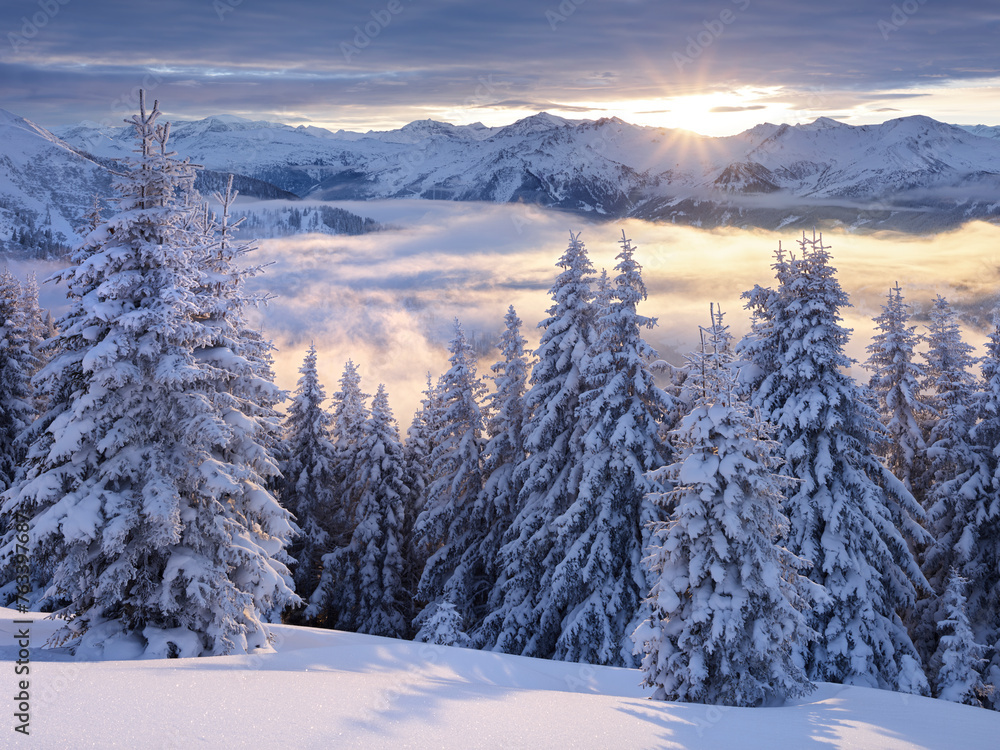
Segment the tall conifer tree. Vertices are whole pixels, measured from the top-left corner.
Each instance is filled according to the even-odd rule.
[[[582,469],[582,449],[578,410],[581,394],[585,387],[582,371],[594,340],[594,314],[591,287],[593,268],[579,235],[571,234],[568,246],[556,265],[562,269],[550,291],[554,303],[547,311],[548,317],[539,324],[543,331],[524,402],[530,419],[525,431],[526,460],[515,470],[521,484],[518,514],[506,536],[502,554],[502,600],[490,616],[492,631],[497,633],[494,650],[550,658],[559,631],[541,623],[542,610],[538,606],[548,576],[558,560],[551,556],[555,535],[554,522],[576,498]]]
[[[358,445],[355,466],[358,476],[358,498],[353,510],[352,534],[348,544],[326,555],[323,561],[323,579],[314,602],[326,598],[333,602],[338,615],[334,627],[345,630],[389,637],[402,637],[406,633],[410,598],[404,588],[403,527],[407,489],[403,452],[384,386],[380,384],[372,403],[371,412]]]
[[[688,383],[693,404],[672,437],[678,452],[676,463],[650,473],[666,490],[649,495],[671,521],[658,524],[647,562],[652,572],[651,616],[635,633],[637,650],[643,652],[644,681],[659,699],[751,706],[801,695],[811,689],[805,671],[808,642],[814,634],[807,628],[804,610],[812,604],[810,585],[797,571],[808,566],[777,543],[787,530],[787,520],[781,511],[783,481],[775,473],[774,445],[737,394],[728,331],[713,313],[713,326],[702,330],[702,349],[690,358]]]
[[[334,466],[335,455],[329,432],[332,418],[322,405],[327,396],[318,378],[316,348],[311,345],[300,369],[301,375],[285,421],[285,432],[283,453],[286,457],[282,464],[281,500],[295,516],[300,532],[289,551],[295,559],[294,576],[296,592],[307,601],[317,589],[322,568],[322,556],[331,550],[333,522],[337,501]]]
[[[555,636],[554,657],[561,660],[631,666],[634,661],[630,635],[645,615],[640,609],[651,584],[640,561],[649,540],[650,524],[660,518],[654,506],[645,498],[653,487],[646,474],[660,467],[670,458],[670,448],[662,439],[661,426],[676,421],[678,404],[656,385],[649,364],[657,355],[643,339],[641,330],[654,327],[656,320],[637,314],[637,305],[647,297],[632,243],[623,235],[608,305],[598,311],[597,337],[581,373],[589,388],[581,395],[578,412],[581,429],[581,475],[578,493],[566,511],[555,520],[554,565],[539,602],[542,629]]]
[[[874,686],[924,694],[928,690],[926,678],[899,612],[912,606],[926,584],[907,542],[924,543],[928,537],[918,523],[924,513],[905,487],[872,453],[880,429],[875,414],[866,405],[865,395],[846,372],[851,362],[843,352],[850,332],[841,326],[840,309],[849,303],[838,283],[822,238],[802,236],[799,259],[779,255],[775,265],[779,286],[773,290],[756,289],[747,295],[756,320],[748,341],[741,347],[754,372],[751,383],[751,405],[776,426],[785,461],[781,472],[795,482],[787,492],[784,510],[789,519],[788,550],[812,563],[809,577],[827,590],[827,599],[812,611],[809,625],[821,636],[812,646],[808,666],[810,679]]]
[[[909,306],[905,304],[898,282],[889,292],[887,301],[878,317],[873,319],[876,324],[876,333],[868,348],[869,358],[865,364],[872,374],[870,386],[877,403],[878,412],[885,429],[885,438],[881,453],[889,469],[920,502],[924,496],[926,448],[922,424],[928,409],[921,399],[920,388],[924,377],[922,368],[915,360],[915,348],[920,341],[915,328],[909,325]]]
[[[68,287],[72,305],[59,324],[58,353],[39,375],[41,387],[51,404],[45,432],[36,436],[27,477],[5,495],[5,510],[16,508],[30,517],[35,553],[52,571],[51,596],[63,601],[60,641],[94,649],[123,640],[135,641],[149,655],[192,655],[243,652],[267,643],[266,615],[295,599],[281,555],[291,530],[290,518],[263,486],[269,457],[253,439],[258,430],[225,404],[219,384],[228,378],[217,358],[208,363],[199,355],[219,344],[212,326],[213,306],[203,293],[207,279],[199,264],[205,252],[204,235],[192,231],[187,195],[193,188],[193,167],[167,150],[170,126],[157,124],[158,107],[148,113],[140,96],[140,114],[132,118],[140,148],[119,182],[118,214],[90,233],[75,257],[76,265],[57,275]]]
[[[483,420],[479,404],[485,391],[476,371],[476,358],[460,324],[455,320],[455,335],[450,344],[451,366],[442,378],[440,385],[440,417],[432,441],[434,448],[431,457],[433,479],[427,490],[427,502],[414,524],[415,545],[426,561],[417,587],[417,599],[425,604],[415,621],[418,639],[427,641],[430,631],[425,627],[437,622],[436,611],[443,602],[453,605],[461,618],[461,630],[455,632],[455,643],[466,643],[476,618],[473,606],[478,579],[482,574],[483,561],[465,557],[465,552],[476,544],[483,529],[476,527],[473,521],[477,499],[482,489]]]
[[[489,439],[483,450],[483,488],[476,502],[473,525],[481,530],[479,537],[463,556],[468,564],[474,564],[472,557],[479,558],[482,573],[474,592],[474,612],[473,639],[477,644],[492,643],[496,636],[497,618],[484,622],[502,598],[499,581],[502,571],[500,552],[504,535],[512,525],[515,517],[522,478],[516,474],[516,468],[525,460],[524,433],[527,417],[524,400],[528,377],[528,359],[525,340],[521,334],[521,321],[511,305],[505,316],[505,329],[497,346],[503,358],[492,366],[495,389],[489,400],[491,408],[486,427]]]

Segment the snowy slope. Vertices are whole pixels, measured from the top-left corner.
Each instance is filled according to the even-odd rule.
[[[31,626],[30,720],[31,746],[43,748],[497,748],[605,748],[614,747],[766,750],[834,747],[900,750],[905,748],[983,750],[995,748],[1000,731],[1000,714],[940,701],[869,689],[825,684],[807,698],[779,708],[743,709],[655,702],[645,699],[638,671],[562,663],[314,629],[274,625],[275,651],[251,656],[163,660],[84,661],[39,646],[53,628],[53,622],[37,619]],[[5,695],[15,695],[16,612],[0,609],[0,656],[7,662]],[[6,733],[13,730],[9,707]]]
[[[253,175],[303,196],[321,199],[364,199],[402,197],[532,203],[614,217],[632,216],[704,225],[732,224],[770,227],[821,222],[920,230],[996,216],[1000,194],[1000,143],[987,128],[976,132],[917,116],[856,128],[823,117],[813,123],[791,126],[765,123],[732,137],[710,138],[679,130],[634,126],[615,118],[571,121],[542,112],[502,128],[455,126],[424,119],[390,132],[346,133],[219,116],[175,125],[175,147],[209,168]],[[61,137],[97,155],[122,156],[129,145],[123,130],[86,124],[57,130]]]
[[[65,142],[30,121],[0,109],[0,240],[9,238],[14,228],[49,226],[58,242],[66,243],[71,241],[77,221],[91,204],[94,193],[107,194],[110,188],[110,178],[103,167],[77,153]]]
[[[978,125],[968,125],[958,126],[975,135],[990,138],[1000,138],[1000,126],[989,126],[980,124]]]
[[[96,195],[105,207],[113,194],[111,170],[115,168],[115,160],[133,156],[134,135],[130,128],[111,128],[95,123],[85,123],[66,130],[67,134],[75,141],[73,145],[34,123],[0,109],[0,253],[6,250],[14,254],[44,255],[38,248],[49,241],[39,235],[50,229],[56,250],[64,250],[76,243],[75,230],[83,224],[82,217],[91,210]],[[227,116],[201,121],[181,131],[181,137],[172,138],[171,144],[181,153],[186,153],[184,144],[203,139],[213,132],[253,135],[262,124]],[[296,196],[265,182],[240,175],[234,183],[241,194],[266,200],[283,199],[297,200]],[[201,169],[196,186],[206,196],[224,188],[227,174]],[[296,132],[295,128],[264,123],[277,142]],[[287,226],[278,225],[267,229],[261,236],[283,236],[292,232]],[[238,148],[246,148],[246,140],[236,144]],[[22,241],[26,230],[32,239]],[[13,241],[16,232],[19,241]]]

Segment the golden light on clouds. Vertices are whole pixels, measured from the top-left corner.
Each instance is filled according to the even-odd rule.
[[[650,295],[639,311],[660,321],[648,338],[661,355],[676,362],[696,345],[698,325],[706,325],[709,302],[720,303],[735,334],[742,335],[749,325],[740,294],[756,284],[773,284],[772,258],[779,241],[794,253],[798,231],[709,230],[637,221],[590,223],[581,217],[524,206],[420,201],[416,200],[341,205],[403,228],[357,237],[308,236],[265,241],[256,260],[274,263],[258,280],[261,288],[278,295],[260,315],[260,324],[278,346],[278,381],[283,388],[294,389],[298,368],[310,342],[319,350],[321,378],[332,393],[348,357],[358,363],[366,391],[372,394],[380,381],[386,383],[399,422],[408,423],[430,370],[435,378],[445,370],[453,318],[460,318],[468,334],[482,343],[481,374],[498,357],[487,343],[500,332],[506,306],[515,305],[531,347],[537,345],[537,326],[551,302],[547,292],[558,271],[554,265],[566,247],[569,230],[580,231],[596,268],[613,269],[622,229],[634,241]],[[843,310],[845,325],[855,330],[847,354],[864,361],[873,323],[889,287],[898,281],[915,312],[914,324],[920,326],[935,295],[941,293],[967,314],[966,339],[979,347],[985,331],[974,322],[986,320],[1000,293],[1000,227],[979,223],[928,238],[893,234],[856,235],[838,231],[825,232],[839,278],[854,306]]]

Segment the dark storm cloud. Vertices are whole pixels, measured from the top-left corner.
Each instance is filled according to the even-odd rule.
[[[816,3],[785,0],[715,0],[701,3],[610,0],[507,0],[501,3],[475,3],[452,0],[346,0],[337,3],[251,0],[159,0],[153,4],[122,0],[13,0],[0,9],[0,106],[47,123],[104,118],[113,105],[155,75],[165,101],[180,115],[224,111],[310,117],[331,115],[348,122],[356,113],[421,106],[474,107],[511,100],[530,102],[648,98],[750,85],[783,86],[792,91],[845,90],[863,93],[941,81],[997,76],[994,45],[1000,18],[993,0],[872,2],[868,0]]]

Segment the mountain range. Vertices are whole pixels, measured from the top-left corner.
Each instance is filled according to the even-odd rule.
[[[706,137],[682,130],[636,126],[615,118],[571,121],[541,112],[505,127],[457,126],[431,120],[415,121],[398,130],[361,133],[247,120],[229,114],[173,123],[172,148],[206,168],[205,184],[218,182],[218,172],[239,174],[242,194],[267,199],[357,200],[410,198],[529,203],[610,219],[629,217],[710,227],[725,226],[770,228],[842,226],[857,231],[884,229],[930,233],[974,219],[995,220],[1000,212],[1000,127],[949,125],[924,116],[898,118],[876,125],[851,126],[826,118],[799,125],[765,123],[731,137]],[[109,168],[134,149],[131,129],[87,122],[48,130],[0,109],[0,241],[10,240],[19,227],[51,232],[54,241],[67,242],[96,194],[109,194]]]

